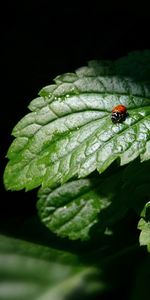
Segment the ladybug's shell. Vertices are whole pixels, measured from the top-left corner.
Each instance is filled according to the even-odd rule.
[[[111,116],[111,119],[113,123],[120,123],[125,120],[128,115],[127,110],[125,106],[120,104],[120,105],[117,106],[113,108]]]
[[[118,105],[112,109],[112,113],[114,113],[117,112],[115,113],[125,114],[127,110],[125,106],[120,104],[121,105]]]

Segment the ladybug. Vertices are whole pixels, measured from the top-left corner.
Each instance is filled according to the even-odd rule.
[[[111,119],[113,123],[119,123],[125,120],[128,115],[127,110],[127,108],[123,105],[122,104],[115,106],[112,110]]]

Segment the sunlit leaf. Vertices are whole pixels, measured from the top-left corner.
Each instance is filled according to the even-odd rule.
[[[69,180],[74,177],[84,178],[96,169],[101,173],[116,159],[123,165],[128,163],[140,156],[142,161],[150,159],[150,93],[149,86],[141,82],[136,83],[131,78],[123,77],[101,75],[104,71],[101,63],[96,62],[91,66],[77,70],[74,74],[70,73],[56,77],[55,84],[44,88],[39,92],[40,97],[34,100],[30,103],[29,108],[32,112],[26,115],[16,126],[13,131],[13,134],[16,138],[10,147],[7,155],[10,161],[7,164],[4,177],[4,182],[7,189],[18,190],[24,188],[28,190],[41,185],[44,187],[54,187]],[[111,111],[114,106],[121,103],[126,106],[129,114],[124,122],[117,124],[113,124],[111,120]]]
[[[138,224],[138,228],[141,232],[139,237],[139,241],[141,246],[147,246],[148,251],[150,252],[150,201],[146,203],[144,208],[141,214],[142,218],[140,220]]]

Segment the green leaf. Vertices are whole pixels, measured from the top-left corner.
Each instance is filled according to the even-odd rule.
[[[78,297],[78,291],[80,291],[81,298],[78,299],[83,299],[83,296],[90,296],[90,293],[94,293],[103,290],[105,286],[104,283],[99,280],[99,270],[95,267],[90,267],[82,264],[78,256],[67,252],[54,249],[43,246],[35,245],[31,243],[6,237],[1,235],[0,238],[0,300],[55,300],[65,300],[67,296],[72,297],[76,293]]]
[[[107,175],[103,174],[99,177],[93,177],[86,179],[81,179],[67,183],[53,190],[49,188],[45,189],[40,189],[38,195],[39,199],[37,203],[37,208],[41,221],[53,232],[62,237],[69,237],[69,239],[78,239],[85,240],[89,239],[94,235],[98,236],[104,233],[111,232],[112,225],[116,223],[119,220],[123,218],[129,209],[134,209],[138,215],[139,215],[145,204],[145,200],[149,198],[150,174],[149,170],[150,168],[150,161],[141,164],[136,160],[125,168],[123,168],[111,175]]]
[[[83,240],[88,239],[88,235],[91,227],[98,221],[97,216],[101,209],[107,207],[110,203],[104,196],[100,199],[93,182],[93,187],[91,180],[83,179],[67,183],[53,191],[49,189],[41,190],[38,195],[40,199],[37,205],[39,214],[42,221],[49,229],[60,236],[64,237],[67,236],[71,239],[76,239],[80,238]]]
[[[139,237],[139,241],[141,246],[147,246],[148,251],[150,252],[150,201],[146,203],[144,209],[143,209],[141,214],[142,218],[140,220],[138,224],[138,228],[141,232]]]
[[[90,178],[92,179],[82,179],[70,182],[63,185],[52,191],[48,188],[43,190],[41,189],[38,194],[39,199],[37,203],[38,212],[41,220],[51,231],[62,237],[68,237],[73,240],[77,239],[86,240],[90,238],[92,226],[98,222],[100,222],[99,227],[98,234],[103,233],[106,227],[126,213],[127,207],[123,200],[124,190],[121,186],[121,173],[103,179]],[[117,198],[117,191],[119,196]]]
[[[7,155],[10,161],[7,164],[4,175],[4,182],[7,189],[16,190],[24,189],[29,190],[41,185],[44,187],[56,187],[58,184],[66,182],[74,177],[83,178],[95,170],[101,173],[116,159],[123,165],[130,162],[140,155],[142,161],[150,159],[150,91],[149,86],[142,83],[137,83],[131,78],[106,75],[106,73],[111,73],[111,68],[110,63],[102,63],[94,61],[90,63],[88,67],[83,67],[75,72],[56,77],[55,84],[43,88],[39,93],[40,97],[34,100],[30,103],[29,108],[32,112],[26,115],[16,126],[13,131],[13,134],[16,138],[10,147]],[[123,123],[117,124],[113,124],[111,120],[111,111],[113,107],[120,103],[127,107],[129,115]]]
[[[140,235],[139,240],[141,246],[146,245],[148,249],[149,253],[150,251],[150,222],[146,222],[143,218],[141,218],[138,224],[138,229],[142,230],[141,231]]]

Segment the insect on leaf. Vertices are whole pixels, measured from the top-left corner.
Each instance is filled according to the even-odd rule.
[[[81,68],[74,73],[68,73],[55,78],[55,83],[42,89],[39,93],[39,97],[31,102],[29,106],[30,111],[15,127],[12,133],[15,139],[9,149],[7,156],[9,160],[4,173],[4,182],[7,189],[16,190],[24,189],[29,190],[42,185],[42,187],[54,187],[75,177],[83,178],[97,169],[100,174],[116,159],[123,165],[129,163],[140,155],[141,161],[148,160],[150,156],[150,91],[149,86],[141,82],[136,83],[132,78],[110,75],[109,63],[105,66],[100,62],[97,61],[89,63],[89,66]],[[121,104],[127,107],[128,115],[123,121],[117,124],[113,124],[111,118],[112,107]]]

